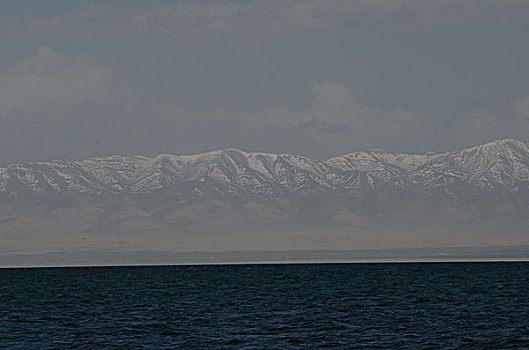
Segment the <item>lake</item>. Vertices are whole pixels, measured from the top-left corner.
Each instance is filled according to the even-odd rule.
[[[393,263],[363,264],[295,264],[127,267],[95,267],[0,269],[0,347],[19,349],[71,348],[94,349],[104,348],[189,349],[358,349],[418,349],[492,349],[529,347],[529,263]]]

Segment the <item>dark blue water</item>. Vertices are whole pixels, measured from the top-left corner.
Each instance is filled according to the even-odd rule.
[[[297,265],[207,266],[17,269],[0,269],[0,347],[27,349],[64,348],[115,348],[250,349],[347,348],[472,349],[529,348],[529,263],[425,263],[421,264],[343,264]]]

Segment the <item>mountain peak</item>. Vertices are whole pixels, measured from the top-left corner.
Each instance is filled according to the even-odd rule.
[[[468,148],[462,151],[470,150],[469,151],[477,149],[505,149],[509,148],[524,149],[528,147],[526,142],[525,142],[510,138],[501,139],[489,142],[483,144]]]

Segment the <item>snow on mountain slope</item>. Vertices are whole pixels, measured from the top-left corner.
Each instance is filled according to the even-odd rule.
[[[521,182],[529,181],[529,148],[527,144],[516,140],[507,139],[471,148],[460,152],[454,156],[454,162],[461,173],[464,173],[467,180],[474,182],[482,183],[485,185],[493,185],[514,186]]]
[[[177,156],[164,154],[156,157],[150,161],[132,177],[130,189],[132,193],[144,193],[177,185],[186,182],[195,182],[199,184],[207,181],[230,189],[235,193],[241,192],[271,194],[277,191],[295,192],[304,189],[320,190],[333,188],[333,182],[337,182],[337,177],[332,167],[322,162],[289,154],[248,153],[233,149],[229,149],[194,155]]]
[[[221,150],[193,155],[162,154],[153,158],[113,156],[76,161],[54,161],[0,166],[0,197],[21,198],[27,195],[62,194],[76,194],[93,196],[122,194],[131,195],[168,192],[182,198],[202,196],[208,197],[216,193],[226,196],[256,195],[267,196],[293,194],[312,196],[324,193],[360,193],[389,185],[402,190],[411,188],[425,192],[442,189],[449,190],[456,195],[453,186],[471,186],[490,191],[500,187],[511,193],[529,186],[529,146],[523,142],[507,139],[497,141],[455,152],[419,154],[399,154],[376,150],[352,153],[322,161],[291,154],[249,153],[234,149]]]
[[[485,144],[459,151],[436,155],[416,169],[413,175],[415,181],[420,182],[422,188],[441,187],[457,182],[470,184],[483,189],[491,190],[497,187],[501,187],[509,191],[515,191],[525,183],[529,182],[529,148],[526,143],[510,139],[506,139]]]
[[[391,159],[385,151],[369,151],[367,152],[357,152],[338,157],[331,158],[326,162],[330,165],[349,173],[349,178],[345,185],[346,188],[352,188],[361,189],[366,187],[371,188],[375,187],[377,182],[386,183],[391,183],[399,187],[405,187],[408,183],[406,170],[391,162]]]
[[[416,186],[423,189],[436,188],[447,186],[457,182],[467,183],[485,189],[492,189],[496,186],[503,186],[510,190],[516,190],[517,186],[525,182],[529,182],[529,147],[525,142],[509,139],[495,141],[460,151],[436,154],[431,152],[426,154],[398,154],[381,151],[375,151],[357,152],[329,159],[327,164],[349,171],[355,170],[372,175],[386,183],[393,182],[401,186]]]
[[[78,165],[87,173],[96,180],[114,190],[119,191],[123,191],[127,189],[127,184],[130,178],[142,167],[150,160],[144,157],[136,157],[108,156],[110,157],[98,158],[93,158],[77,162]]]
[[[345,170],[358,170],[367,172],[372,171],[383,166],[390,166],[401,170],[412,171],[429,161],[436,158],[439,155],[434,153],[422,154],[400,154],[392,153],[382,150],[374,150],[370,151],[364,151],[356,152],[336,157],[330,158],[327,163]]]
[[[124,191],[128,180],[147,159],[143,157],[132,157],[110,156],[102,158],[96,158],[80,161],[63,161],[37,162],[25,164],[12,164],[0,168],[0,195],[10,195],[18,198],[22,192],[38,194],[51,193],[75,193],[98,194],[114,193]]]

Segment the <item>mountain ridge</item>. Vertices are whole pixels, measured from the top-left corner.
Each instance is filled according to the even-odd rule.
[[[526,233],[529,222],[529,148],[528,143],[507,139],[452,152],[416,154],[401,154],[378,150],[349,153],[323,161],[286,153],[244,152],[233,148],[192,155],[161,154],[152,158],[137,156],[111,156],[72,161],[59,160],[0,166],[0,244],[9,251],[30,251],[61,249],[164,249],[168,247],[181,251],[229,249],[292,249],[404,247],[463,244],[470,245],[509,243],[529,243]]]
[[[378,150],[354,152],[322,161],[287,153],[246,152],[233,148],[189,155],[161,154],[152,158],[137,156],[123,156],[115,155],[71,161],[57,160],[0,166],[0,196],[16,195],[16,188],[36,193],[69,191],[83,193],[146,193],[170,187],[179,182],[203,182],[208,178],[219,183],[252,192],[258,192],[266,187],[269,193],[274,186],[294,193],[310,184],[314,190],[326,191],[374,188],[377,184],[392,184],[402,188],[415,186],[425,189],[460,180],[484,189],[491,189],[496,186],[515,187],[529,180],[529,148],[527,143],[511,139],[503,139],[454,152],[416,154],[394,153]]]

